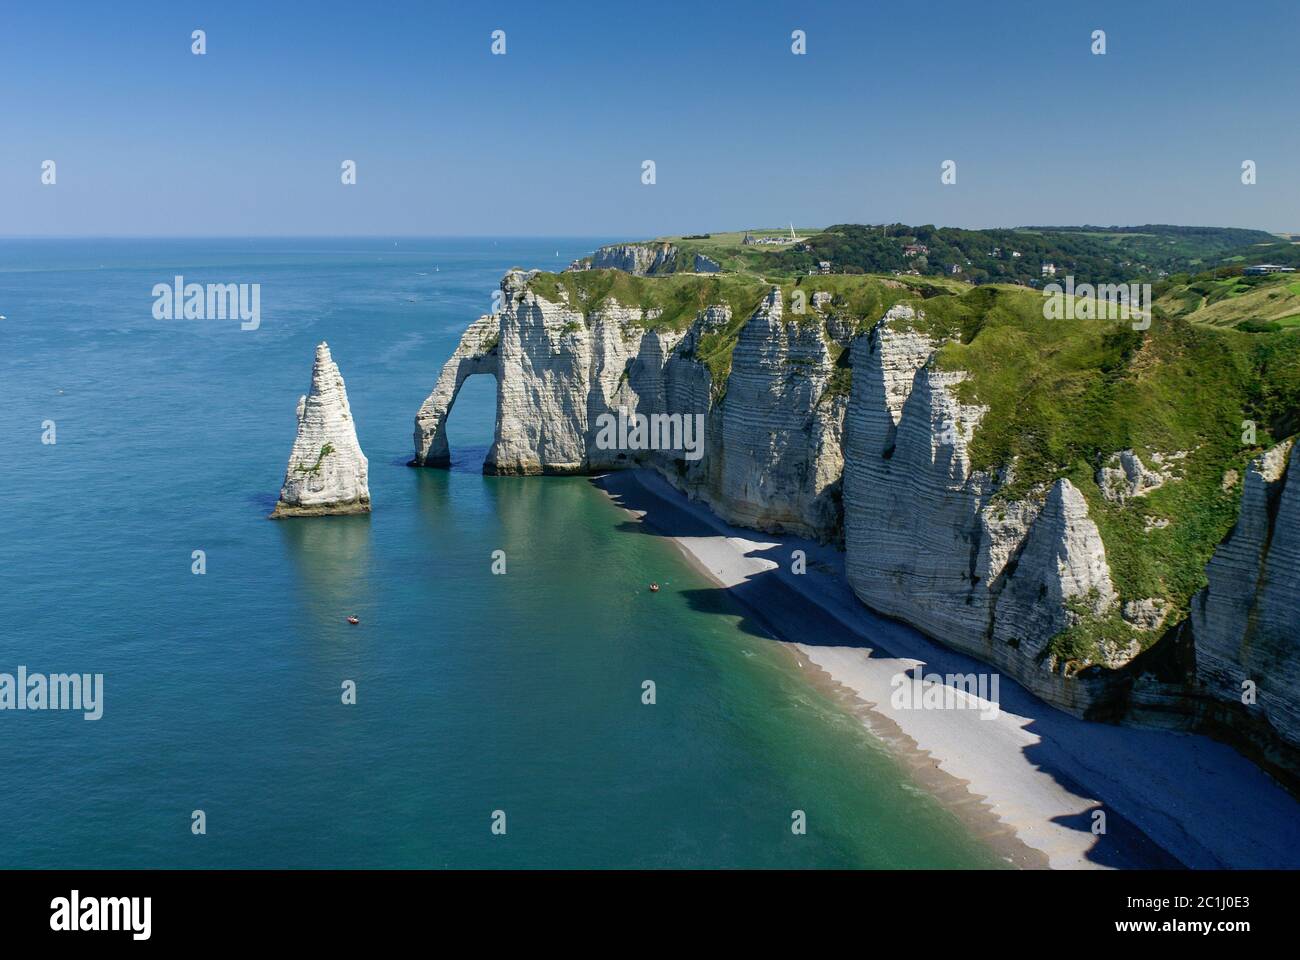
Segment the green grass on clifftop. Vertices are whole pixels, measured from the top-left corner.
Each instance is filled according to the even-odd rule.
[[[544,299],[559,302],[566,297],[571,306],[588,314],[611,299],[622,305],[660,312],[657,316],[646,321],[647,328],[685,331],[694,320],[698,312],[717,304],[729,304],[734,314],[749,317],[769,289],[769,285],[754,277],[725,274],[711,275],[672,274],[660,277],[638,277],[619,270],[603,269],[560,273],[536,273],[529,282],[529,289]]]
[[[529,290],[551,302],[566,302],[586,316],[609,302],[659,312],[645,321],[646,328],[685,332],[701,311],[721,303],[730,307],[732,318],[728,326],[701,335],[694,357],[709,366],[718,395],[724,393],[732,356],[740,331],[774,285],[781,288],[786,319],[799,323],[825,323],[830,317],[839,319],[843,328],[858,334],[866,330],[897,302],[921,302],[931,297],[957,294],[970,287],[944,278],[900,277],[892,278],[842,275],[773,277],[728,273],[712,275],[676,274],[643,278],[620,271],[605,269],[556,273],[539,272],[529,280]],[[846,362],[832,386],[836,392],[848,392],[849,376]],[[813,308],[814,293],[831,293],[831,302],[820,310]],[[804,312],[796,312],[796,295],[802,295]],[[839,357],[843,348],[831,343],[831,353]]]
[[[609,299],[657,312],[647,326],[682,331],[708,306],[726,302],[732,309],[731,323],[701,336],[694,355],[712,371],[716,396],[723,396],[738,335],[772,285],[780,285],[789,321],[820,324],[837,367],[826,392],[844,393],[850,383],[846,340],[869,329],[896,303],[908,302],[921,312],[909,324],[945,342],[932,362],[941,369],[968,373],[956,392],[963,403],[987,407],[971,445],[973,467],[994,472],[1014,462],[1014,480],[998,494],[1009,499],[1041,495],[1057,478],[1068,477],[1084,496],[1105,543],[1113,581],[1123,601],[1159,598],[1168,604],[1167,626],[1184,618],[1192,595],[1204,585],[1204,567],[1236,519],[1244,471],[1250,459],[1277,441],[1300,431],[1300,334],[1288,328],[1260,333],[1188,320],[1208,303],[1275,292],[1281,297],[1299,293],[1277,282],[1245,283],[1239,278],[1202,278],[1199,294],[1183,281],[1167,286],[1149,331],[1133,330],[1129,320],[1046,320],[1042,295],[1018,286],[990,284],[977,287],[937,277],[689,275],[644,278],[610,270],[535,275],[529,285],[540,297],[577,306],[586,316]],[[1105,500],[1094,476],[1113,453],[1133,448],[1149,469],[1156,469],[1155,453],[1173,459],[1174,477],[1158,489],[1120,504]],[[1084,664],[1101,659],[1101,642],[1150,644],[1161,632],[1137,633],[1116,614],[1102,621],[1087,621],[1051,641],[1050,652]],[[812,307],[814,292],[831,293],[831,302],[820,311]],[[1243,439],[1244,421],[1255,422],[1255,440]],[[799,292],[807,298],[805,314],[792,311]],[[1182,309],[1171,298],[1189,297]]]
[[[1192,594],[1204,585],[1204,567],[1236,519],[1241,482],[1224,484],[1230,470],[1241,476],[1250,458],[1296,429],[1296,411],[1300,409],[1300,339],[1285,333],[1255,335],[1156,317],[1149,331],[1134,331],[1128,322],[1092,320],[1044,320],[1041,296],[982,288],[950,302],[931,300],[924,307],[932,332],[956,337],[937,354],[936,366],[970,374],[957,391],[963,402],[987,407],[971,447],[974,468],[993,470],[1015,461],[1015,481],[1001,493],[1009,498],[1024,496],[1033,488],[1066,476],[1082,492],[1105,543],[1113,580],[1123,600],[1162,598],[1170,604],[1169,624],[1183,618]],[[1117,505],[1104,499],[1094,477],[1111,453],[1131,448],[1154,470],[1153,454],[1187,455],[1176,462],[1175,479],[1147,494]],[[1094,659],[1096,639],[1152,641],[1157,635],[1132,633],[1117,617],[1059,637],[1053,652],[1082,660]],[[1255,422],[1255,442],[1243,441],[1243,420]]]

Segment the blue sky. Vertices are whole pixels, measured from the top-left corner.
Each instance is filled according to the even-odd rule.
[[[138,2],[22,4],[0,5],[0,235],[601,235],[634,237],[768,225],[895,221],[976,227],[1055,223],[1186,223],[1300,231],[1300,71],[1295,52],[1300,3],[1258,2],[1233,8],[1203,0],[1124,2],[767,2],[439,3]],[[357,161],[358,184],[340,185],[340,163]],[[57,161],[57,185],[40,184],[41,161]],[[492,30],[506,30],[507,55],[490,55]],[[1107,31],[1107,55],[1090,54],[1092,30]],[[807,55],[790,53],[793,29],[807,31]],[[957,184],[940,184],[940,163],[957,161]],[[1240,184],[1241,162],[1257,162],[1258,184]],[[196,27],[207,31],[207,55],[189,52]],[[657,184],[641,184],[641,162],[656,162]]]

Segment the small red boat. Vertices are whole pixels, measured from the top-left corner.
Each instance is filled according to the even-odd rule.
[[[353,625],[359,624],[359,618],[355,616],[347,616],[347,622]]]

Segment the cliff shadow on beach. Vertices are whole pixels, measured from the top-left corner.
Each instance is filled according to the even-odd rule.
[[[1039,699],[1003,673],[997,701],[1004,720],[1015,729],[1014,751],[1069,798],[1069,811],[1050,817],[1049,823],[1078,837],[1068,845],[1086,848],[1085,861],[1102,868],[1257,867],[1293,866],[1300,847],[1295,802],[1260,770],[1227,746],[1204,737],[1168,730],[1127,727],[1076,718]],[[946,678],[991,672],[990,665],[946,648],[899,621],[877,614],[853,599],[856,608],[829,603],[791,584],[787,573],[793,549],[806,549],[809,568],[844,581],[834,566],[836,550],[812,542],[730,527],[675,491],[651,489],[634,474],[606,474],[591,481],[619,506],[640,516],[620,524],[619,531],[674,539],[694,566],[717,586],[678,591],[693,610],[739,617],[738,628],[750,636],[818,649],[850,649],[880,671],[899,672],[898,658],[921,661],[905,671]],[[742,577],[713,569],[688,540],[725,541],[736,558],[769,562],[764,570],[747,563]],[[895,727],[887,737],[908,754],[920,749],[891,719],[886,685],[877,702],[838,683],[844,695],[871,709],[872,723]],[[1105,813],[1105,833],[1094,836],[1097,810]],[[991,757],[989,763],[1004,766],[1008,761]],[[717,563],[731,567],[731,557]]]

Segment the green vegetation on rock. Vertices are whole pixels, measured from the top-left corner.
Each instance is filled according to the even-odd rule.
[[[647,323],[648,328],[684,331],[695,319],[697,314],[710,306],[724,303],[730,306],[734,315],[750,316],[770,287],[758,278],[725,274],[711,275],[674,274],[661,277],[639,277],[617,270],[604,269],[557,273],[536,272],[529,280],[528,289],[550,302],[565,302],[587,316],[611,299],[621,305],[657,312]]]
[[[309,474],[314,476],[319,475],[321,466],[325,458],[335,452],[335,448],[331,444],[327,443],[321,447],[314,465],[308,466],[304,463],[300,463],[294,467],[294,472]]]
[[[1083,494],[1104,541],[1112,578],[1123,600],[1162,598],[1169,604],[1169,624],[1184,617],[1191,596],[1205,584],[1205,565],[1236,519],[1241,484],[1224,484],[1229,470],[1241,475],[1250,459],[1295,430],[1300,409],[1300,340],[1286,333],[1254,335],[1157,317],[1148,331],[1135,331],[1129,322],[1097,320],[1044,320],[1041,295],[982,287],[951,302],[929,301],[924,307],[930,333],[954,338],[935,357],[938,368],[968,373],[956,392],[963,403],[986,407],[970,449],[973,468],[994,471],[1014,462],[1014,479],[999,495],[1015,500],[1066,476]],[[1150,470],[1159,456],[1176,458],[1172,479],[1148,493],[1121,503],[1105,499],[1094,477],[1112,454],[1132,448]],[[1079,628],[1056,640],[1052,652],[1077,658],[1098,657],[1088,640],[1156,639],[1130,630],[1118,617]],[[1243,442],[1244,421],[1256,423],[1254,443]]]
[[[1268,332],[1300,324],[1300,285],[1293,274],[1278,273],[1260,276],[1244,276],[1241,266],[1210,271],[1191,276],[1184,274],[1173,275],[1153,287],[1156,308],[1167,316],[1180,318],[1196,323],[1224,327],[1235,327],[1246,332]]]
[[[671,243],[688,256],[678,257],[676,270],[690,270],[695,252],[710,256],[729,271],[788,276],[817,272],[824,261],[833,273],[868,273],[954,277],[973,284],[1010,283],[1033,286],[1043,282],[1042,264],[1053,263],[1059,275],[1072,274],[1077,282],[1110,283],[1157,279],[1164,275],[1232,264],[1270,262],[1294,266],[1300,259],[1300,246],[1263,231],[1230,228],[1160,225],[1129,227],[1074,226],[1006,228],[977,230],[898,224],[838,224],[818,230],[798,229],[799,242],[779,245],[744,245],[745,232],[713,233],[705,237],[662,237],[657,241]],[[785,236],[789,229],[750,231],[753,236]]]
[[[986,408],[970,447],[973,468],[998,474],[1012,464],[1011,479],[998,494],[1008,500],[1044,495],[1050,484],[1065,476],[1081,491],[1103,539],[1113,582],[1123,601],[1157,599],[1166,602],[1166,625],[1185,618],[1191,596],[1205,584],[1205,565],[1236,519],[1243,475],[1250,459],[1300,428],[1300,285],[1287,276],[1245,277],[1239,266],[1171,277],[1157,285],[1151,328],[1135,331],[1130,320],[1046,320],[1043,295],[1019,285],[988,283],[976,286],[948,276],[829,274],[760,269],[710,275],[682,273],[643,278],[610,269],[533,275],[528,286],[538,296],[579,309],[585,318],[609,300],[650,312],[647,327],[683,332],[709,307],[726,303],[732,314],[727,325],[698,332],[691,356],[710,368],[716,399],[723,397],[738,336],[772,286],[780,287],[787,323],[818,324],[836,366],[823,398],[848,394],[851,381],[848,342],[873,327],[890,308],[904,302],[916,309],[915,317],[894,320],[943,342],[932,362],[939,369],[967,373],[956,394],[963,403]],[[1117,609],[1105,617],[1086,616],[1050,643],[1048,651],[1076,664],[1095,663],[1133,643],[1150,644],[1161,631],[1138,632],[1121,618]],[[1162,461],[1170,479],[1141,496],[1114,502],[1104,497],[1095,476],[1114,454],[1131,448],[1150,470]],[[1181,257],[1198,242],[1219,249],[1241,241],[1240,231],[1179,234],[1175,232],[1078,234],[1073,241],[1131,250],[1162,236]],[[689,242],[724,264],[771,268],[798,252],[746,247],[738,259],[731,249],[741,235],[713,234]],[[1253,442],[1243,439],[1244,421],[1256,424]]]

